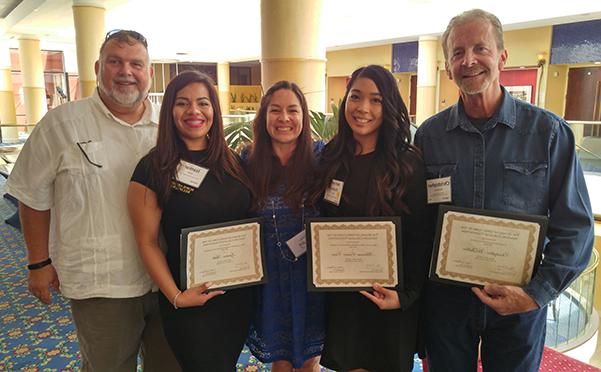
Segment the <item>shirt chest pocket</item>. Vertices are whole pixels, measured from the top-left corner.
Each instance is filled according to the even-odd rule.
[[[106,146],[100,141],[87,141],[76,143],[72,146],[64,153],[59,171],[65,172],[70,174],[89,175],[98,175],[99,172],[106,171],[107,166],[106,161]]]
[[[76,237],[82,233],[77,231],[78,221],[85,213],[90,211],[92,202],[102,197],[103,193],[101,180],[105,170],[105,156],[102,145],[99,143],[80,147],[78,144],[74,144],[64,153],[55,182],[55,204],[62,216],[71,216],[61,223],[61,234],[65,237],[71,236]]]
[[[544,203],[547,189],[546,185],[547,175],[548,163],[544,162],[504,162],[503,167],[503,196],[506,206],[511,210],[540,214],[545,212]]]
[[[426,166],[427,179],[432,179],[448,177],[452,177],[455,175],[457,168],[457,163],[447,163],[443,164],[431,164]]]

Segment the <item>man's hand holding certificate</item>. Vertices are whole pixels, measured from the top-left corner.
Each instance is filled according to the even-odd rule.
[[[481,288],[473,287],[472,290],[480,300],[501,315],[508,315],[530,311],[539,308],[535,301],[520,287],[494,284],[488,284]]]

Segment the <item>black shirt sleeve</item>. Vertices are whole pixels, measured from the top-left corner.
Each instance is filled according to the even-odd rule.
[[[131,182],[136,182],[141,184],[156,192],[156,187],[152,183],[150,179],[150,169],[151,163],[150,154],[145,155],[138,163],[131,177]]]
[[[410,212],[402,214],[403,256],[404,283],[403,288],[398,288],[401,309],[406,309],[418,299],[422,288],[427,278],[429,263],[433,242],[436,212],[435,208],[427,205],[426,182],[423,161],[417,161],[414,170],[408,185],[404,200]]]

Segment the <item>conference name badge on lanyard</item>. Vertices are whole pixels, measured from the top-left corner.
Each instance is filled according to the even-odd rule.
[[[427,180],[427,203],[430,204],[449,202],[452,202],[451,195],[451,176],[440,178]]]
[[[187,193],[191,192],[198,188],[201,184],[209,171],[207,168],[182,160],[178,166],[175,178],[177,182],[176,183],[175,188],[180,191]]]
[[[324,200],[339,207],[344,184],[344,182],[336,179],[332,179],[330,186],[325,190]]]

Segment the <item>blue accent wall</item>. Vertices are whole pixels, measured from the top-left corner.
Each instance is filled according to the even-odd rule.
[[[587,63],[601,61],[601,20],[594,20],[561,25],[553,26],[551,53],[551,64],[562,64]]]
[[[417,41],[413,42],[409,42],[393,44],[392,57],[392,73],[413,72],[417,72],[418,46],[418,42]]]

